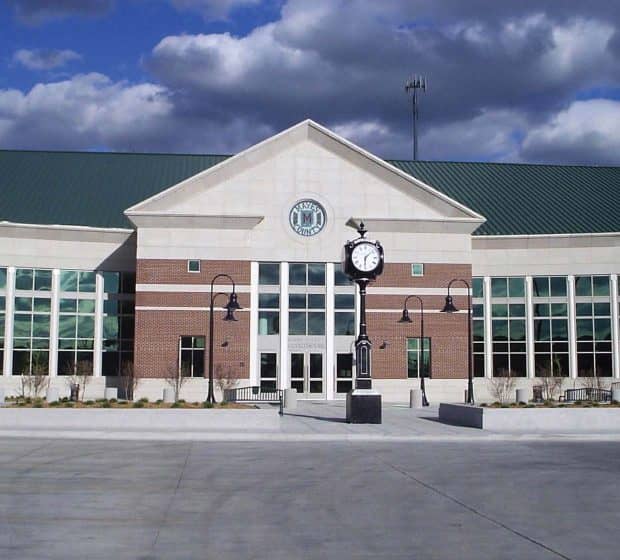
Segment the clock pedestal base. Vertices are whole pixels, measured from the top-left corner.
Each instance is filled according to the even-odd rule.
[[[361,424],[382,424],[381,394],[375,390],[367,389],[356,389],[347,393],[346,406],[346,420],[348,423]]]

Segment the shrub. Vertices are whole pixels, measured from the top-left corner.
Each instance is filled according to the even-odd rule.
[[[182,405],[180,400],[179,402],[175,402],[171,404],[171,408],[180,408]]]
[[[106,408],[111,408],[112,406],[110,402],[106,401],[105,400],[102,404],[101,402],[101,407]]]
[[[35,408],[41,408],[43,407],[43,403],[40,401],[38,401],[33,404],[34,409]]]
[[[203,403],[203,407],[209,409],[213,408],[214,406],[214,404],[208,401],[206,401]]]
[[[109,402],[113,404],[117,402],[117,399],[112,398],[114,399],[109,399]]]
[[[185,404],[187,402],[183,399],[179,399],[177,402],[181,404]]]
[[[72,408],[74,407],[74,403],[72,402],[65,402],[63,405],[63,406],[68,408]]]
[[[85,404],[90,406],[91,405],[92,405],[96,403],[92,400],[87,400],[85,403]]]
[[[58,407],[60,404],[60,402],[56,401],[52,401],[54,402],[50,402],[49,405],[51,407]]]
[[[133,404],[133,408],[142,408],[144,407],[144,403],[143,400],[141,400],[134,403]]]
[[[147,398],[140,398],[138,402],[145,404],[147,404],[149,401],[149,399]]]
[[[162,404],[164,402],[163,399],[158,399],[156,402],[156,404]]]

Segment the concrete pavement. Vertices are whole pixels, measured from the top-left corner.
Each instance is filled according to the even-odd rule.
[[[620,444],[575,442],[491,442],[487,441],[382,443],[250,443],[93,441],[0,439],[0,559],[9,560],[138,559],[142,560],[315,559],[428,559],[457,560],[550,559],[590,560],[616,558],[615,536],[620,519],[620,487],[617,483]]]

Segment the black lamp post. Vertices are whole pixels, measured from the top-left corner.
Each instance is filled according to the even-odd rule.
[[[468,303],[468,380],[467,403],[474,405],[473,380],[472,357],[471,322],[471,288],[469,283],[462,279],[452,279],[448,285],[448,293],[445,300],[445,304],[441,312],[452,313],[459,311],[454,305],[452,296],[450,294],[450,287],[455,282],[462,282],[467,287]]]
[[[404,300],[402,316],[399,320],[399,323],[412,323],[407,306],[407,302],[412,298],[417,299],[419,303],[421,314],[420,328],[421,348],[420,354],[422,362],[422,366],[420,374],[420,388],[422,392],[422,402],[423,406],[430,406],[426,395],[425,384],[424,352],[424,343],[425,339],[424,334],[424,308],[422,299],[416,295],[409,295]]]
[[[237,300],[236,288],[234,280],[228,274],[218,274],[211,280],[210,291],[210,304],[209,327],[209,381],[207,402],[211,403],[215,403],[214,390],[213,367],[214,313],[214,302],[218,295],[226,295],[221,292],[214,294],[214,287],[215,281],[219,278],[227,278],[232,284],[232,291],[229,297],[229,300],[226,306],[226,314],[223,319],[226,321],[234,321],[238,320],[234,316],[234,311],[242,309]]]

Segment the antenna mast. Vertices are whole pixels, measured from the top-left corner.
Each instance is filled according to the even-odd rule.
[[[425,77],[415,75],[405,83],[405,90],[407,94],[411,91],[412,93],[412,122],[413,144],[413,159],[415,162],[418,158],[418,138],[417,131],[418,109],[419,102],[418,95],[418,90],[426,91],[427,82]]]

